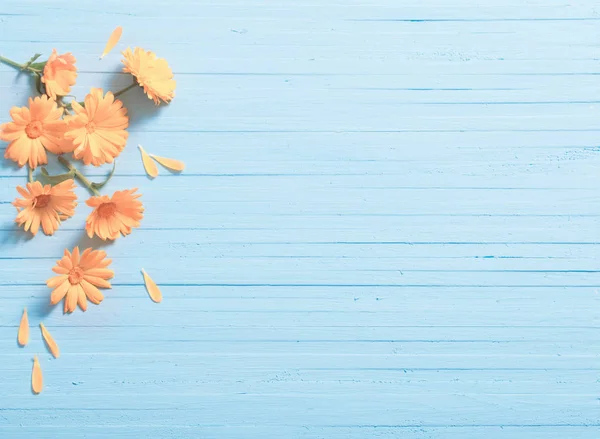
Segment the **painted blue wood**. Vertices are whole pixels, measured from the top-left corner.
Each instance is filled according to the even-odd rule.
[[[0,15],[0,55],[23,61],[36,52],[73,51],[81,71],[74,92],[80,98],[94,85],[116,90],[127,84],[116,51],[100,62],[97,58],[115,25],[125,27],[120,47],[141,45],[168,59],[177,76],[177,96],[171,105],[155,109],[138,90],[122,96],[132,115],[129,143],[105,192],[139,186],[147,212],[142,228],[104,248],[114,260],[115,283],[102,305],[66,316],[49,306],[45,280],[64,247],[100,245],[81,234],[88,208],[83,204],[53,237],[28,238],[13,227],[15,186],[24,182],[24,172],[3,161],[0,168],[0,438],[6,438],[287,438],[524,438],[533,439],[596,438],[600,437],[599,196],[600,82],[598,58],[599,9],[593,1],[490,0],[479,6],[468,0],[379,1],[243,0],[28,1],[3,0]],[[0,119],[6,121],[11,105],[23,105],[33,88],[27,78],[0,65]],[[28,306],[32,326],[44,321],[61,346],[61,359],[51,359],[34,327],[30,345],[20,350],[14,341],[22,307]],[[155,154],[183,159],[189,167],[176,177],[163,170],[155,181],[147,180],[135,145],[139,143]],[[33,354],[39,354],[47,386],[37,398],[30,393],[29,378]],[[139,271],[143,266],[162,287],[165,299],[159,306],[147,298]],[[101,167],[85,171],[96,180],[109,171]]]

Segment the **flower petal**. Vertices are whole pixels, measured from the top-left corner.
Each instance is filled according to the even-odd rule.
[[[39,324],[41,330],[42,336],[49,350],[54,357],[55,358],[59,358],[60,354],[60,351],[58,346],[54,339],[42,323]]]
[[[89,300],[96,305],[100,303],[104,298],[103,294],[93,285],[84,279],[81,283],[81,285],[88,299]]]
[[[117,26],[111,34],[102,54],[99,59],[101,59],[105,56],[113,49],[120,39],[122,34],[123,30],[121,26]]]
[[[185,166],[184,162],[175,159],[162,157],[151,154],[149,155],[160,164],[165,167],[171,170],[176,172],[180,172],[184,170]]]
[[[29,324],[28,319],[27,310],[28,309],[24,308],[18,331],[18,342],[20,346],[24,346],[28,343],[29,339]]]
[[[74,267],[77,267],[79,265],[80,259],[80,251],[78,246],[76,246],[73,250],[71,258],[72,258],[72,263]]]
[[[89,276],[98,277],[104,279],[110,279],[114,276],[114,272],[112,270],[104,268],[92,268],[94,269],[89,269],[85,271],[85,275]]]
[[[52,305],[55,305],[61,301],[65,296],[69,289],[71,285],[68,280],[65,280],[65,281],[54,289],[51,294],[50,301]]]
[[[49,288],[55,288],[62,284],[63,282],[67,281],[68,277],[66,273],[58,276],[55,276],[47,280],[46,283]]]
[[[64,275],[68,274],[69,270],[68,271],[65,267],[59,266],[58,265],[52,268],[52,269],[55,273]]]
[[[158,303],[162,301],[162,294],[160,290],[156,284],[145,271],[144,269],[141,269],[144,279],[146,288],[150,297],[154,302]]]
[[[38,394],[42,391],[43,385],[43,377],[40,365],[37,356],[34,356],[31,380],[32,391],[36,394]]]
[[[146,172],[150,177],[155,178],[158,174],[158,169],[155,163],[145,151],[141,145],[137,145],[140,150],[143,163]]]
[[[102,288],[112,288],[111,284],[106,280],[99,277],[89,275],[85,274],[87,275],[84,275],[84,279],[91,284]]]
[[[87,300],[86,295],[83,289],[81,284],[77,284],[76,286],[77,294],[77,302],[80,308],[85,312],[87,309]]]
[[[71,285],[68,290],[66,296],[64,308],[65,308],[65,313],[71,313],[76,309],[77,305],[78,295],[78,291],[75,285]]]

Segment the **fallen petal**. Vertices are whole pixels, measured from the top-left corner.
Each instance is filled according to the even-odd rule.
[[[101,59],[105,56],[113,49],[120,39],[122,34],[123,30],[121,26],[117,26],[111,34],[102,54],[99,59]]]
[[[18,342],[20,346],[24,346],[28,343],[29,339],[29,324],[28,319],[27,310],[26,307],[23,311],[22,317],[20,323],[18,334]]]
[[[60,352],[59,348],[57,344],[51,335],[47,330],[43,324],[44,323],[40,323],[40,327],[42,334],[44,340],[49,350],[54,357],[55,358],[59,358],[60,354]]]
[[[156,284],[145,271],[144,269],[141,269],[144,279],[146,288],[150,297],[154,302],[158,303],[162,301],[162,294],[160,290]]]
[[[185,166],[184,162],[179,160],[168,158],[158,156],[151,154],[150,156],[160,164],[165,167],[173,171],[180,172],[184,170]]]
[[[43,384],[43,378],[41,368],[37,356],[34,356],[34,362],[32,372],[31,381],[32,389],[35,394],[39,394],[42,390]]]
[[[145,151],[141,145],[137,145],[140,150],[144,167],[146,172],[150,177],[155,178],[158,174],[158,169],[155,163]]]

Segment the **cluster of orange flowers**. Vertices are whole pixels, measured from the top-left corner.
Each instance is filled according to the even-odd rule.
[[[98,190],[103,184],[90,183],[81,172],[74,167],[65,156],[71,153],[73,159],[82,161],[84,165],[98,166],[115,161],[127,144],[129,119],[122,101],[116,98],[123,92],[140,86],[155,104],[168,103],[173,99],[176,83],[168,63],[151,52],[139,48],[122,51],[123,72],[132,75],[132,85],[116,93],[93,87],[82,103],[73,100],[69,105],[63,101],[77,80],[76,58],[70,53],[59,55],[55,49],[46,62],[36,62],[39,54],[23,65],[0,56],[0,61],[29,72],[35,77],[41,96],[29,98],[28,107],[14,107],[10,110],[11,122],[0,125],[0,139],[9,143],[4,156],[21,166],[29,166],[29,181],[25,187],[16,186],[20,196],[13,203],[18,212],[14,222],[35,236],[41,227],[45,235],[51,235],[60,227],[61,223],[75,214],[77,196],[74,191],[76,179],[93,194],[85,203],[93,209],[86,219],[85,230],[89,237],[97,236],[103,240],[113,240],[129,234],[140,225],[144,210],[136,188],[117,191],[111,196],[99,194]],[[107,267],[112,263],[104,251],[88,248],[82,251],[76,246],[72,251],[66,250],[53,270],[57,275],[47,280],[47,286],[51,289],[50,302],[54,305],[64,300],[64,313],[72,313],[78,305],[85,312],[88,300],[97,305],[105,298],[98,288],[111,288],[109,281],[115,273]],[[43,184],[33,178],[33,169],[48,162],[48,152],[58,156],[58,161],[70,171],[58,176],[49,176],[42,167],[42,178],[46,178],[51,184]],[[162,298],[160,291],[150,277],[142,270],[146,286],[152,300],[159,302]],[[32,386],[35,393],[41,392],[41,370],[36,356],[32,376]],[[27,314],[24,310],[18,337],[19,344],[25,345],[29,337]],[[183,163],[173,159],[151,156],[155,160],[173,170],[183,170]],[[119,41],[122,31],[119,26],[112,34],[101,58],[107,54]],[[41,323],[43,338],[56,358],[58,350],[57,344]]]

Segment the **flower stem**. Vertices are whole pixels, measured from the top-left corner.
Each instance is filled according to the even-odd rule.
[[[117,97],[131,89],[137,86],[137,82],[136,84],[135,82],[130,85],[114,93],[113,92],[114,97]]]
[[[58,161],[67,169],[72,172],[76,179],[78,179],[80,183],[86,187],[92,194],[96,196],[100,196],[100,193],[95,189],[90,181],[79,171],[66,159],[62,156],[58,156]]]
[[[22,64],[20,64],[16,62],[2,56],[0,56],[0,61],[6,64],[19,69],[21,69],[25,66]]]
[[[26,70],[32,73],[40,73],[40,70],[36,69],[33,68],[28,65],[24,64],[20,64],[16,62],[2,56],[0,56],[0,62],[11,66],[16,68],[20,70]]]
[[[28,166],[28,181],[29,183],[33,183],[34,181],[33,174],[33,170],[32,168]]]
[[[64,110],[65,114],[72,114],[69,112],[73,111],[72,103],[65,103],[61,101],[61,102],[58,103],[58,106]],[[77,102],[80,106],[85,107],[85,102]]]

